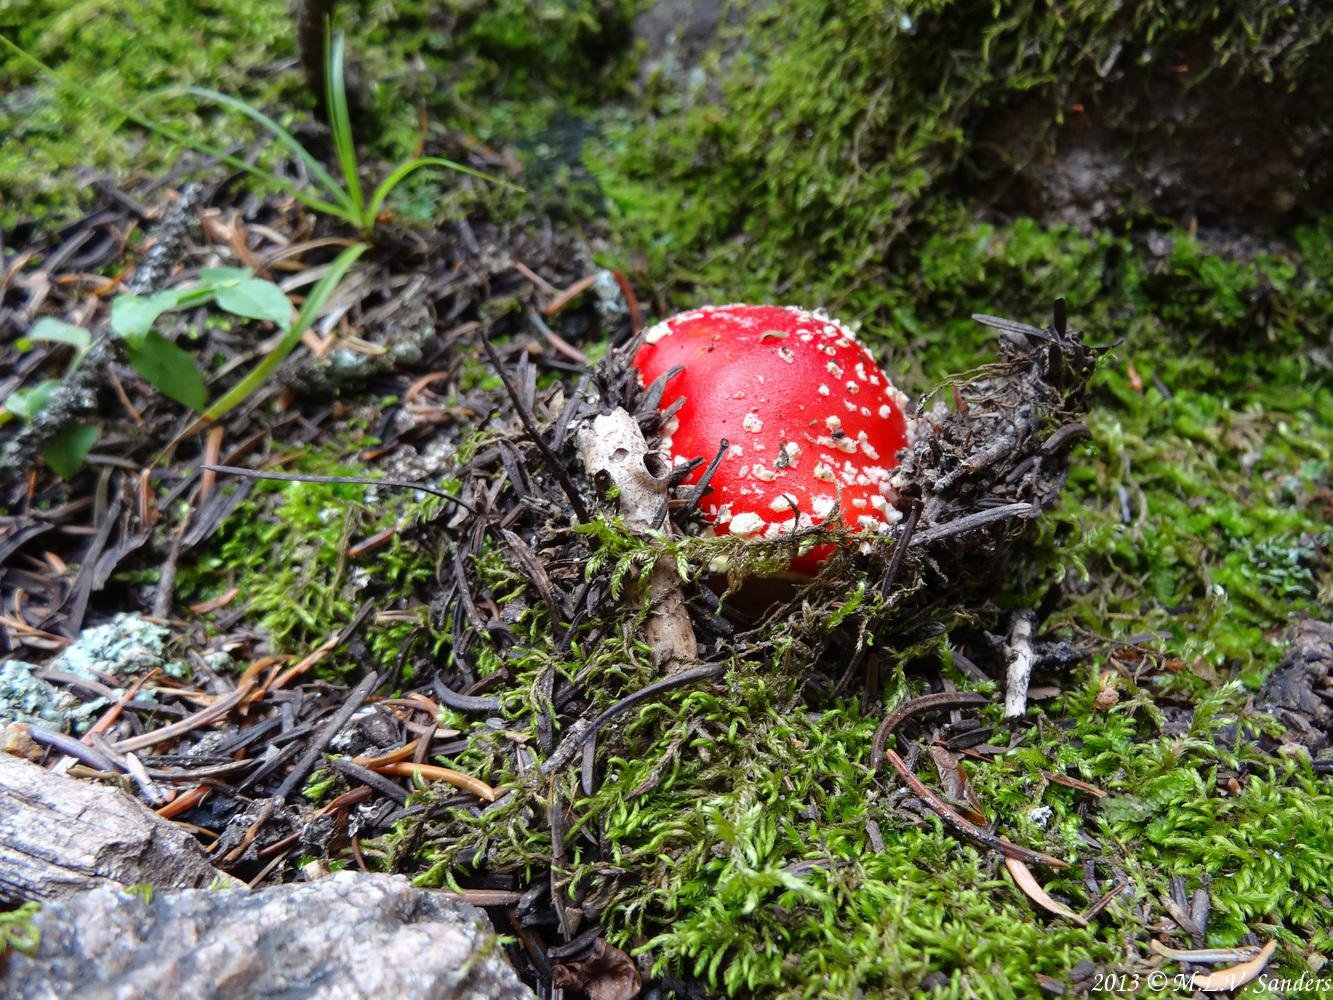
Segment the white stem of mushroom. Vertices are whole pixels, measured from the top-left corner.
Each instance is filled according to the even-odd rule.
[[[627,526],[638,533],[652,530],[666,500],[666,484],[651,474],[644,461],[650,450],[638,424],[628,412],[618,408],[611,413],[598,416],[579,430],[578,442],[583,463],[591,478],[603,472],[618,489],[619,510]],[[674,559],[665,557],[658,560],[641,585],[647,591],[650,611],[645,627],[645,638],[653,650],[655,660],[673,673],[697,664],[698,652],[694,631],[685,603],[682,585]]]

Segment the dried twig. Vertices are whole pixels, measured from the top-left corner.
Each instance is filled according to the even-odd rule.
[[[976,692],[943,691],[914,698],[898,706],[885,717],[877,728],[873,738],[869,764],[873,771],[878,771],[883,761],[887,739],[901,723],[909,717],[928,712],[984,705],[990,703],[990,698]]]
[[[283,781],[273,796],[279,800],[285,799],[303,779],[329,743],[341,730],[379,682],[378,674],[372,671],[355,686],[329,722],[324,725]]]
[[[916,796],[926,803],[945,824],[976,845],[997,851],[1008,857],[1013,857],[1031,864],[1040,864],[1056,868],[1068,867],[1067,863],[1051,856],[1015,844],[974,824],[958,813],[916,777],[894,750],[885,750],[885,757]]]
[[[1023,609],[1014,613],[1008,643],[1009,656],[1007,669],[1004,714],[1006,718],[1019,718],[1025,713],[1028,687],[1034,662],[1033,633],[1036,617],[1031,609]]]

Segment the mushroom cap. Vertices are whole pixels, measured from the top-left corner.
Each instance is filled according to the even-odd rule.
[[[665,388],[663,408],[683,396],[685,402],[663,428],[662,448],[672,464],[715,457],[723,438],[731,444],[711,480],[700,509],[717,533],[769,539],[828,520],[836,509],[850,531],[886,531],[901,518],[888,481],[899,451],[907,444],[906,400],[846,327],[819,311],[741,304],[697,309],[674,316],[649,329],[633,361],[645,386],[673,368],[684,369]],[[812,576],[832,549],[823,545],[794,559],[791,571]],[[698,483],[705,467],[699,466],[685,482]]]

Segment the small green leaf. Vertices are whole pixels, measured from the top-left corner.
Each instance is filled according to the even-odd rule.
[[[159,334],[149,331],[139,343],[128,342],[127,349],[131,363],[141,375],[168,397],[195,410],[202,410],[207,402],[207,391],[191,354]]]
[[[198,275],[200,282],[215,289],[230,284],[234,284],[244,281],[252,276],[252,272],[249,268],[225,267],[202,268]]]
[[[307,295],[294,323],[261,361],[240,381],[215,401],[205,414],[208,420],[217,420],[241,402],[269,376],[295,348],[303,333],[310,328],[353,264],[368,248],[367,244],[357,243],[344,249],[330,265],[328,269]]]
[[[284,292],[274,283],[260,279],[249,278],[236,284],[217,288],[215,302],[223,310],[238,316],[271,321],[286,331],[290,326],[293,312],[292,304]]]
[[[100,428],[88,425],[74,425],[63,429],[50,440],[42,452],[42,456],[48,466],[62,478],[68,479],[78,470],[92,446],[100,435]]]
[[[34,343],[39,341],[66,344],[74,347],[81,353],[91,345],[91,334],[87,329],[53,317],[43,317],[31,326],[26,336],[18,339],[16,345],[20,351],[30,350]]]
[[[14,390],[5,401],[5,407],[8,412],[25,421],[30,421],[46,407],[53,393],[59,384],[59,380],[49,379],[38,383],[30,388]]]
[[[128,340],[137,340],[146,335],[160,315],[176,306],[179,299],[179,293],[173,289],[146,296],[120,295],[111,302],[110,325],[115,332]]]

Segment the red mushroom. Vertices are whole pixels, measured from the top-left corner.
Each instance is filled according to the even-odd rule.
[[[673,465],[715,456],[724,438],[731,444],[709,483],[712,490],[700,507],[716,533],[769,539],[828,520],[836,509],[850,531],[885,531],[900,519],[888,481],[899,450],[907,443],[906,400],[846,328],[823,313],[778,306],[732,305],[702,308],[677,315],[649,329],[634,360],[645,386],[677,366],[684,370],[667,385],[664,404],[684,396],[684,403],[664,427],[662,445]],[[796,557],[790,569],[811,576],[831,551],[827,545]],[[685,482],[697,483],[704,469],[700,465]]]

